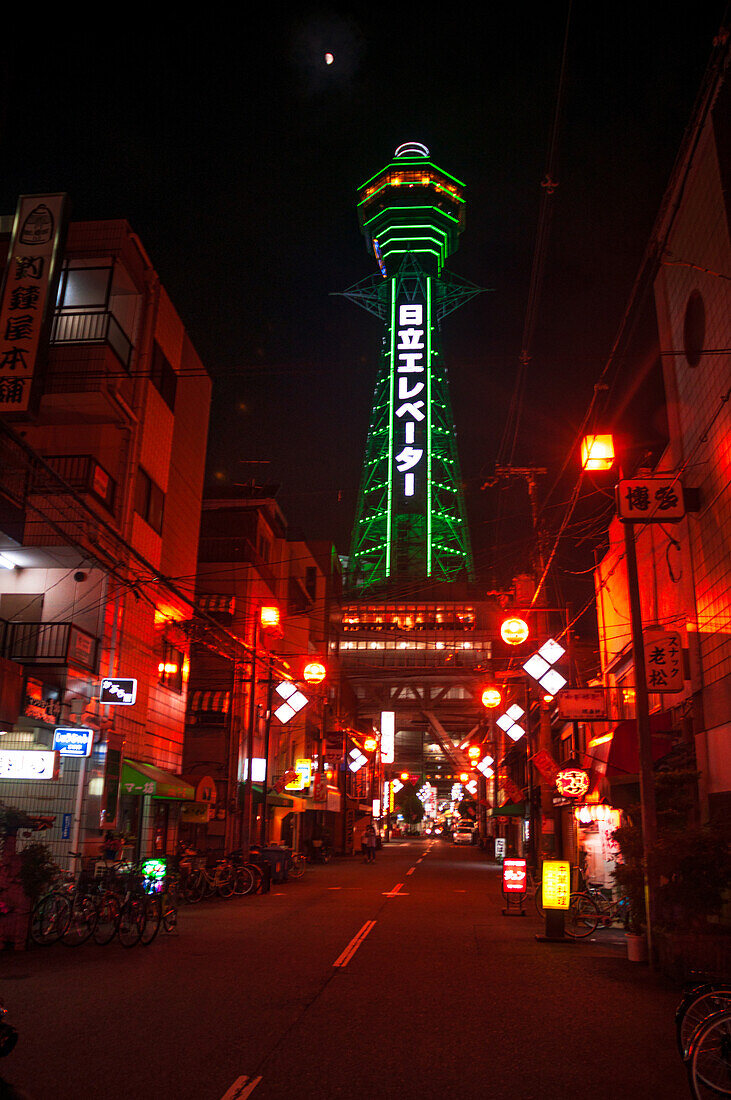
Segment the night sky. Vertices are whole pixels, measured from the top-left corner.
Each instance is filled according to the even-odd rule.
[[[132,6],[100,33],[98,16],[55,27],[51,18],[10,33],[3,56],[3,171],[0,180],[0,212],[12,213],[18,194],[66,190],[76,219],[126,218],[140,236],[215,383],[208,474],[235,482],[263,480],[281,483],[280,502],[289,520],[313,538],[330,538],[345,553],[352,523],[379,348],[379,323],[343,298],[330,296],[375,271],[357,226],[355,188],[382,167],[403,140],[424,141],[438,164],[467,183],[467,227],[450,268],[489,291],[446,320],[443,337],[477,562],[487,566],[493,504],[481,487],[494,462],[518,365],[543,178],[555,105],[568,5],[453,5],[375,4],[325,9],[276,4],[214,10],[216,20],[178,23]],[[724,13],[724,2],[595,4],[573,3],[551,230],[515,462],[547,466],[546,487],[561,466],[611,345]],[[515,492],[504,516],[522,506]]]

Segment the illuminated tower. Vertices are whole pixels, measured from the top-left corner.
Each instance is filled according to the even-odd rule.
[[[441,582],[472,578],[473,564],[446,373],[440,346],[440,329],[443,318],[480,292],[480,288],[443,270],[447,257],[456,250],[465,220],[464,184],[433,164],[427,147],[409,142],[396,149],[393,160],[359,189],[359,223],[380,271],[347,290],[344,295],[378,317],[385,326],[382,357],[377,379],[350,553],[351,587],[363,592],[394,582],[415,581]]]

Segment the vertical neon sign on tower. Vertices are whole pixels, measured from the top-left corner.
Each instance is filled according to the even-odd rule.
[[[439,330],[442,319],[480,291],[475,286],[444,271],[444,261],[455,249],[464,224],[463,184],[433,164],[426,146],[411,142],[397,148],[392,162],[359,190],[359,215],[362,230],[380,271],[344,293],[385,324],[382,364],[377,377],[372,415],[351,547],[351,573],[356,587],[369,588],[397,579],[453,580],[472,576],[472,560],[446,375],[440,349]]]

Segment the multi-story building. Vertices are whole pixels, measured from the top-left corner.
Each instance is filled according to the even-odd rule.
[[[199,844],[204,830],[208,845],[228,850],[248,844],[284,841],[300,848],[326,813],[339,813],[341,802],[336,785],[329,790],[323,776],[323,743],[326,717],[338,691],[337,658],[326,659],[334,621],[333,606],[339,593],[339,562],[331,545],[310,545],[298,532],[290,531],[276,500],[277,486],[222,487],[210,490],[204,499],[198,564],[197,599],[199,608],[231,631],[244,646],[213,646],[206,632],[196,634],[191,664],[191,684],[185,754],[185,773],[199,780],[207,777],[215,787],[216,806],[206,821],[190,822],[189,838]],[[326,663],[328,674],[322,686],[303,686],[309,704],[283,722],[276,715],[283,700],[275,689],[285,681],[303,683],[305,665],[316,657]]]
[[[140,855],[173,850],[182,802],[195,796],[181,777],[188,664],[187,620],[191,619],[211,388],[211,381],[139,238],[125,221],[71,223],[63,252],[44,375],[37,377],[35,407],[20,415],[4,406],[0,424],[3,473],[0,495],[0,627],[2,631],[3,733],[0,739],[0,800],[55,816],[47,838],[56,855],[64,857],[72,845],[93,843],[106,829],[126,835],[128,851]],[[91,731],[90,757],[54,756],[50,766],[55,779],[32,779],[41,751],[52,749],[55,727],[82,727]],[[100,703],[100,681],[109,677],[136,680],[136,698],[130,705]],[[12,219],[4,220],[0,240],[7,250]]]
[[[658,758],[675,746],[685,745],[699,774],[700,820],[727,827],[731,808],[731,661],[729,540],[731,536],[731,428],[729,406],[731,323],[729,195],[731,176],[729,40],[719,38],[656,223],[653,241],[657,263],[653,287],[659,350],[657,374],[663,398],[657,405],[628,401],[635,461],[624,473],[637,475],[652,489],[652,478],[670,478],[675,497],[685,501],[686,514],[678,523],[660,523],[657,511],[649,522],[634,524],[644,629],[679,633],[683,656],[682,683],[676,692],[652,691],[661,684],[657,678],[649,682],[653,755]],[[606,731],[598,729],[593,750],[617,798],[623,785],[636,783],[635,700],[623,534],[616,519],[609,530],[609,548],[596,574],[602,667],[613,703],[614,724]],[[643,446],[657,423],[665,421],[659,447]]]

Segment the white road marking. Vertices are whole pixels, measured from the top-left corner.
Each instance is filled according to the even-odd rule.
[[[392,892],[384,892],[383,896],[389,897],[404,896],[408,896],[408,894],[404,894],[400,893],[403,883],[398,883],[394,888]]]
[[[245,1100],[246,1097],[250,1096],[254,1089],[262,1079],[261,1076],[252,1079],[247,1076],[240,1076],[234,1083],[225,1094],[221,1100]]]
[[[407,875],[410,875],[414,873],[415,867],[411,867],[407,872]]]
[[[341,954],[332,965],[335,967],[345,967],[356,952],[358,948],[375,925],[376,921],[367,921],[349,943]]]

